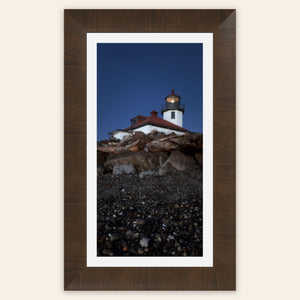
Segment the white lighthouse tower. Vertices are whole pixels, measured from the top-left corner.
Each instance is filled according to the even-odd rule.
[[[180,104],[180,99],[181,97],[175,94],[173,89],[172,93],[166,97],[165,98],[165,103],[162,107],[161,112],[163,116],[163,119],[172,123],[178,126],[183,127],[183,122],[184,106],[181,102]]]

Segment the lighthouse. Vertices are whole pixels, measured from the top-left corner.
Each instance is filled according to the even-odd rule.
[[[118,139],[122,139],[127,137],[133,134],[138,131],[148,134],[154,131],[162,132],[165,134],[175,133],[177,135],[181,135],[189,132],[190,131],[182,127],[183,121],[184,105],[180,101],[181,97],[175,94],[173,89],[172,93],[165,98],[165,104],[161,108],[161,113],[164,118],[160,118],[157,111],[153,110],[149,116],[138,115],[130,120],[131,122],[131,126],[124,129],[117,129],[109,133],[109,134]]]
[[[162,106],[161,113],[163,115],[163,119],[176,125],[181,127],[183,126],[183,122],[184,106],[180,101],[180,96],[175,94],[173,89],[171,93],[171,94],[165,97],[165,104]]]

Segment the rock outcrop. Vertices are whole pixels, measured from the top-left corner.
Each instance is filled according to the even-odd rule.
[[[195,167],[196,162],[193,156],[189,156],[184,154],[178,150],[174,150],[166,161],[163,165],[162,168],[173,168],[178,171],[183,171],[192,168],[194,165]]]
[[[115,166],[132,165],[134,169],[140,172],[147,170],[157,170],[151,174],[156,174],[163,175],[171,168],[181,171],[191,168],[196,164],[202,164],[202,134],[194,133],[187,133],[179,136],[174,133],[167,135],[161,132],[153,131],[147,135],[142,132],[136,132],[130,136],[120,141],[115,139],[105,140],[98,142],[97,152],[98,164],[98,168],[103,169],[107,172],[112,172],[116,175],[120,170]]]
[[[133,164],[120,164],[122,165],[117,165],[113,167],[113,174],[116,175],[127,174],[131,174],[135,173],[135,169]]]

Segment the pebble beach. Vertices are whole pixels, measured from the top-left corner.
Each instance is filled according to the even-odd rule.
[[[203,252],[202,229],[202,165],[197,165],[192,168],[181,172],[174,170],[162,175],[137,173],[116,175],[111,173],[98,173],[97,184],[97,256],[202,256]]]

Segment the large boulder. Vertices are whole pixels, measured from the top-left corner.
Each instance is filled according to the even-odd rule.
[[[195,164],[196,162],[194,158],[191,156],[186,155],[181,152],[177,150],[173,150],[166,162],[163,164],[162,169],[173,168],[179,171],[183,171],[192,168]]]
[[[117,165],[113,167],[113,173],[114,175],[131,174],[135,173],[135,169],[133,165],[131,164],[126,164],[122,165]]]
[[[203,162],[203,153],[201,152],[196,152],[194,155],[197,161],[201,166]]]

